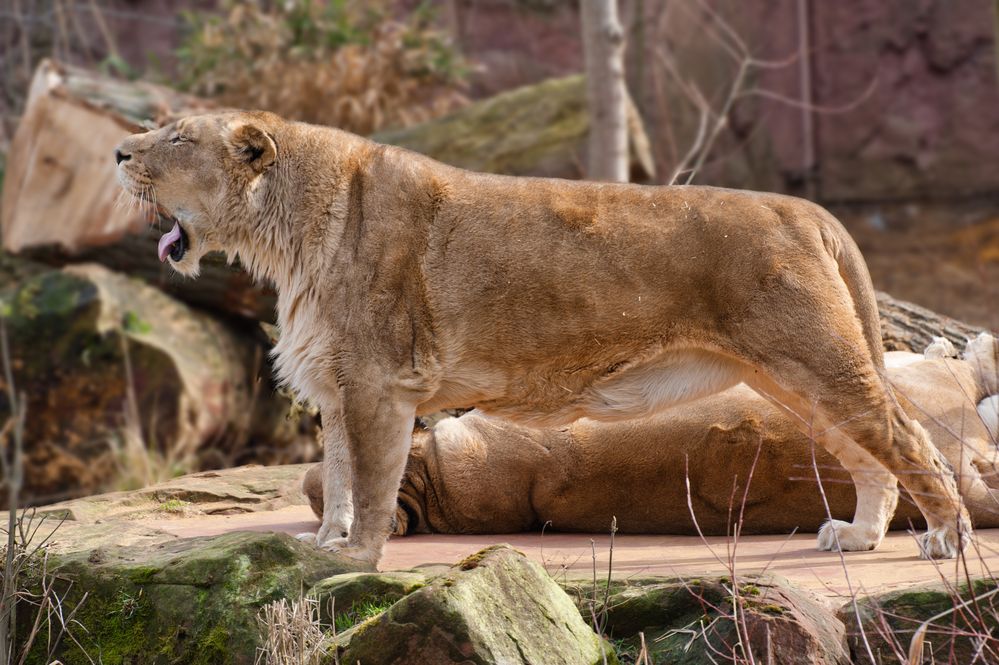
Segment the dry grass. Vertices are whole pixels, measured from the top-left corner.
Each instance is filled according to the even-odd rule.
[[[86,629],[74,618],[87,599],[85,593],[72,611],[65,611],[63,601],[70,589],[65,587],[61,597],[56,589],[56,577],[49,572],[48,545],[62,522],[45,531],[46,516],[38,517],[34,509],[18,510],[23,479],[23,435],[26,412],[24,395],[17,392],[12,374],[6,327],[0,316],[0,357],[3,363],[3,375],[10,416],[0,432],[0,467],[8,504],[7,523],[2,531],[6,538],[0,553],[3,563],[0,573],[0,665],[23,665],[37,643],[44,637],[46,643],[35,650],[45,653],[45,662],[55,662],[53,658],[63,640],[73,641],[86,656],[85,651],[76,639],[74,631]],[[24,577],[29,577],[38,582],[29,589]],[[19,612],[27,612],[27,622],[18,619]]]
[[[467,103],[461,91],[465,67],[445,36],[432,27],[428,11],[416,11],[403,22],[392,19],[380,2],[362,8],[350,3],[325,3],[301,2],[283,3],[267,8],[251,3],[231,3],[226,16],[187,14],[191,32],[180,52],[182,72],[191,91],[213,98],[228,106],[269,110],[289,118],[339,127],[365,135],[383,128],[412,125],[447,113]]]
[[[282,599],[264,606],[258,615],[258,623],[264,643],[258,650],[255,665],[321,665],[329,662],[330,654],[338,662],[335,648],[331,642],[335,634],[328,632],[329,627],[321,624],[319,600],[305,598],[290,601]]]

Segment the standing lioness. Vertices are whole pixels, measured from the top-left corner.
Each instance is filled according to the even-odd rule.
[[[377,563],[395,510],[415,415],[451,406],[476,405],[484,411],[536,424],[568,423],[583,416],[606,420],[634,418],[744,382],[785,411],[839,459],[857,484],[858,504],[853,523],[830,521],[818,534],[821,549],[870,550],[880,542],[897,502],[896,475],[920,506],[930,528],[921,541],[924,557],[954,557],[971,531],[957,494],[954,478],[920,426],[905,415],[886,384],[874,292],[859,250],[836,220],[816,205],[784,196],[699,187],[651,187],[484,175],[452,168],[406,150],[383,146],[339,130],[285,121],[271,114],[229,112],[194,117],[124,140],[115,153],[123,186],[177,221],[160,242],[160,257],[192,277],[206,251],[223,251],[277,286],[281,338],[274,351],[280,377],[322,410],[326,439],[323,525],[317,537],[320,545]]]

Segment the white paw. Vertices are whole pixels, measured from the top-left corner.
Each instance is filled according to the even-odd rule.
[[[932,338],[931,343],[925,348],[923,354],[926,359],[946,358],[953,358],[957,357],[957,352],[952,342],[944,337],[937,336]]]
[[[841,520],[829,520],[821,527],[818,534],[818,550],[823,551],[867,551],[876,548],[881,541],[881,537],[874,536],[869,528],[862,528]]]
[[[317,534],[312,532],[304,532],[296,535],[295,538],[303,542],[315,545],[317,541],[316,538]]]
[[[335,521],[328,524],[324,522],[320,527],[316,536],[316,542],[323,543],[330,539],[338,538],[339,539],[346,539],[349,534],[349,525],[339,521]]]
[[[956,558],[958,554],[967,544],[969,536],[964,533],[960,539],[956,530],[950,527],[940,527],[929,530],[918,539],[920,551],[920,558],[933,560],[948,559]]]
[[[984,398],[978,405],[977,410],[979,415],[983,423],[986,427],[990,435],[992,441],[999,443],[999,394]]]

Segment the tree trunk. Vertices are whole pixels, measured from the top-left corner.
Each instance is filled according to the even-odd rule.
[[[627,95],[624,72],[624,33],[618,17],[617,0],[583,0],[580,9],[582,19],[584,52],[587,83],[587,98],[591,117],[588,153],[588,179],[623,182],[628,181],[628,163]]]

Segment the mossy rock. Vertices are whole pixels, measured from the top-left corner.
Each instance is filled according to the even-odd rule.
[[[307,545],[286,534],[235,532],[213,537],[184,539],[151,547],[120,547],[56,556],[49,567],[59,580],[57,586],[67,595],[63,605],[66,613],[79,606],[76,618],[82,628],[74,633],[81,646],[64,641],[57,655],[64,663],[88,663],[79,646],[95,661],[108,665],[252,665],[261,638],[255,617],[262,606],[280,598],[297,598],[303,590],[331,575],[366,569],[363,564]],[[36,647],[27,663],[42,665],[44,656]]]
[[[965,609],[954,612],[947,612],[974,597],[980,596],[996,589],[996,581],[989,579],[972,581],[971,588],[966,583],[949,590],[940,585],[914,587],[861,598],[855,608],[853,602],[845,603],[837,614],[846,626],[849,644],[855,664],[869,664],[871,660],[864,642],[865,636],[878,665],[899,663],[896,649],[908,655],[911,638],[922,623],[943,613],[948,613],[930,624],[924,644],[923,663],[957,663],[986,662],[979,654],[979,645],[975,635],[988,634],[995,635],[999,625],[999,595],[982,598]],[[859,610],[862,628],[858,625],[857,616]]]
[[[330,577],[320,581],[309,590],[307,596],[319,603],[321,622],[325,625],[333,625],[338,617],[353,615],[357,617],[359,608],[366,607],[387,607],[427,584],[427,576],[418,572],[388,572],[386,573],[347,573]]]
[[[377,141],[411,149],[452,165],[476,171],[514,175],[543,175],[563,177],[579,177],[578,167],[589,126],[584,79],[580,74],[519,88],[473,104],[447,117],[404,129],[376,134],[372,138]]]
[[[810,665],[818,663],[829,665],[849,662],[844,627],[832,612],[809,593],[793,586],[783,578],[768,575],[763,577],[750,576],[740,579],[738,589],[738,612],[743,618],[740,627],[733,621],[735,601],[731,580],[727,578],[675,580],[651,579],[612,583],[603,606],[604,592],[598,585],[594,607],[592,591],[576,586],[577,603],[583,616],[590,616],[592,607],[603,620],[606,635],[613,640],[622,661],[632,662],[639,650],[641,632],[644,636],[651,662],[673,665],[698,665],[747,657],[739,645],[748,643],[755,662]]]
[[[617,663],[610,646],[594,633],[583,620],[572,601],[541,567],[507,546],[500,545],[487,549],[405,596],[381,614],[358,625],[339,638],[340,662],[379,665],[418,663],[461,663],[487,665],[511,663],[595,665],[602,662],[606,653],[608,663]]]
[[[578,178],[583,175],[581,165],[586,163],[586,146],[590,122],[586,99],[585,80],[582,75],[572,75],[525,86],[476,102],[445,117],[402,129],[378,133],[370,137],[377,141],[410,149],[451,165],[475,171],[499,174]],[[645,174],[652,166],[636,157],[636,150],[631,150],[635,174]],[[642,129],[630,124],[632,141],[647,142]]]

